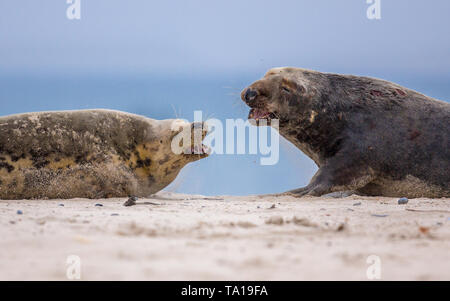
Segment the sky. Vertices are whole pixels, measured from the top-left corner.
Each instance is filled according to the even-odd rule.
[[[294,66],[329,72],[365,75],[387,79],[447,102],[450,98],[450,17],[450,2],[446,0],[381,0],[381,20],[368,20],[366,0],[321,0],[317,1],[287,0],[275,1],[253,0],[172,0],[160,1],[138,0],[81,0],[80,20],[68,20],[66,0],[0,0],[0,115],[31,111],[104,107],[123,110],[159,119],[181,117],[193,120],[193,110],[203,110],[206,115],[221,119],[246,117],[248,110],[239,100],[239,91],[263,75],[270,68],[280,66]],[[280,164],[264,168],[254,163],[259,158],[252,156],[216,156],[191,164],[169,189],[181,192],[208,194],[247,194],[277,192],[306,185],[316,169],[313,162],[287,142],[281,140]]]
[[[390,72],[398,73],[423,72],[430,74],[447,74],[450,66],[449,12],[450,2],[445,0],[381,0],[381,20],[370,20],[365,16],[368,5],[365,0],[322,0],[318,1],[292,0],[271,1],[253,0],[174,0],[160,1],[138,0],[81,0],[81,20],[68,20],[66,16],[67,0],[1,0],[0,5],[0,67],[4,70],[19,72],[128,72],[133,73],[138,72],[171,75],[209,74],[220,72],[261,72],[272,66],[294,65],[318,69],[373,73]]]

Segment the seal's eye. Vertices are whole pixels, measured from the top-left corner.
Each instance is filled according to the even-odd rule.
[[[284,92],[290,93],[291,92],[290,89],[287,88],[283,86],[282,89]]]

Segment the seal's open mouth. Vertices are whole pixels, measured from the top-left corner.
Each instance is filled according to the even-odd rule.
[[[208,133],[209,129],[205,122],[196,122],[198,123],[193,123],[191,126],[191,144],[190,148],[186,149],[184,153],[184,154],[189,156],[192,155],[196,155],[200,157],[206,157],[210,155],[211,151],[210,147],[207,146],[202,142],[205,138]],[[202,131],[199,133],[200,132],[195,133],[197,131]]]
[[[251,119],[259,120],[260,119],[268,119],[270,116],[270,112],[269,112],[265,110],[256,108],[252,108],[249,113],[249,114],[248,118]]]
[[[267,120],[267,125],[270,125],[271,120],[276,118],[275,114],[264,109],[260,108],[251,108],[248,117],[249,120],[255,120],[258,126],[260,120]]]
[[[192,146],[190,150],[190,153],[187,154],[208,155],[209,155],[211,151],[211,149],[207,146],[202,143],[201,146]]]

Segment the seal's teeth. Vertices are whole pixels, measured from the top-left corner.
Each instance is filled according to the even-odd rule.
[[[204,147],[202,146],[192,146],[190,152],[190,154],[196,154],[198,155],[205,154]]]

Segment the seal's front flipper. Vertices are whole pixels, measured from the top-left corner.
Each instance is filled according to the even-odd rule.
[[[302,197],[307,195],[314,196],[320,196],[328,192],[331,192],[329,187],[327,186],[329,185],[318,184],[312,181],[309,185],[301,188],[292,190],[285,192],[280,195],[287,195],[297,197]]]
[[[363,187],[373,180],[375,176],[371,170],[363,167],[350,165],[346,166],[338,165],[334,166],[331,164],[320,168],[314,176],[309,184],[305,187],[290,191],[285,194],[296,196],[294,197],[301,197],[306,195],[315,196],[323,196],[325,195],[330,197],[341,198],[346,197],[354,193],[354,191]]]
[[[291,195],[295,197],[312,196],[334,198],[344,198],[354,194],[355,192],[352,190],[342,191],[338,191],[332,192],[333,185],[327,184],[316,184],[314,183],[302,188],[286,192],[285,195]]]
[[[309,192],[311,188],[309,184],[308,186],[307,186],[300,188],[288,191],[282,194],[286,195],[290,195],[298,197],[305,195]]]
[[[324,194],[330,193],[332,192],[331,188],[332,186],[329,180],[329,175],[327,169],[321,167],[316,173],[309,184],[305,187],[285,192],[286,195],[290,195],[296,197],[301,197],[306,195],[315,196],[320,196]]]
[[[355,194],[355,191],[337,191],[339,192],[334,192],[322,195],[321,197],[326,198],[345,198],[354,194]]]

